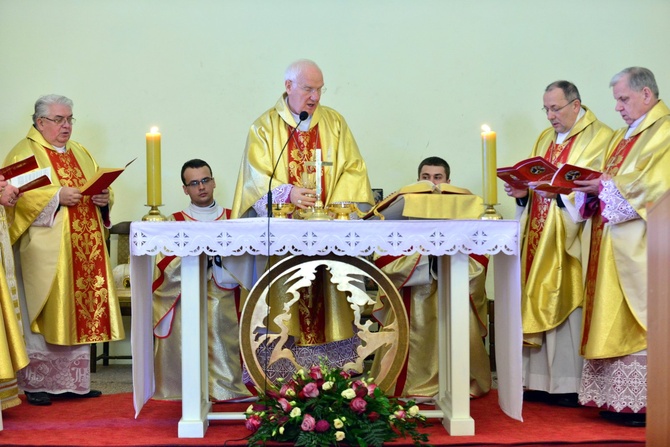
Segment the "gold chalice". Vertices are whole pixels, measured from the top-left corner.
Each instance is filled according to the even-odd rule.
[[[327,210],[334,215],[334,220],[349,220],[349,216],[354,210],[355,205],[350,202],[337,202],[329,205]]]
[[[288,215],[294,212],[295,208],[295,205],[291,203],[282,203],[284,204],[273,203],[272,208],[273,217],[280,218],[288,218]]]

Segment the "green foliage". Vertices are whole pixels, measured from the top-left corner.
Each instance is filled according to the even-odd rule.
[[[429,437],[419,431],[419,427],[424,427],[428,424],[413,401],[404,403],[394,398],[387,397],[372,381],[351,378],[349,374],[339,369],[330,369],[323,363],[319,366],[314,366],[308,371],[300,370],[288,381],[279,383],[259,397],[258,402],[247,408],[245,426],[252,432],[247,443],[251,446],[264,445],[269,441],[292,443],[297,446],[316,447],[347,445],[363,447],[381,447],[384,443],[400,437],[410,437],[416,446],[426,445]]]

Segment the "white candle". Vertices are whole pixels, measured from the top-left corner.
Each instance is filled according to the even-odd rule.
[[[497,176],[496,155],[496,133],[492,131],[488,125],[482,125],[482,131],[481,135],[482,141],[482,157],[483,163],[482,167],[483,183],[483,197],[485,205],[493,205],[497,204],[497,185],[496,180]]]

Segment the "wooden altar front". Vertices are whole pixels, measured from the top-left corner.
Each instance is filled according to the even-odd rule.
[[[212,412],[208,394],[206,287],[204,271],[208,255],[232,256],[300,254],[314,256],[329,254],[356,256],[366,256],[376,252],[392,255],[408,255],[416,252],[438,256],[439,305],[439,391],[436,401],[436,409],[422,412],[429,418],[440,418],[447,431],[453,435],[474,435],[475,425],[470,413],[468,324],[469,300],[468,254],[492,255],[495,291],[496,346],[499,405],[508,416],[520,420],[522,407],[521,349],[522,343],[520,304],[519,226],[517,221],[469,220],[335,221],[296,221],[280,219],[255,218],[212,222],[132,222],[130,234],[131,255],[132,313],[131,342],[132,346],[134,401],[137,418],[142,407],[154,394],[154,378],[151,288],[154,256],[160,253],[182,257],[182,327],[191,329],[182,334],[182,377],[190,379],[182,384],[182,416],[178,426],[178,437],[204,437],[209,420],[244,419],[243,413]]]

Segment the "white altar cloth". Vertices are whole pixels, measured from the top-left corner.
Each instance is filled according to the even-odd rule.
[[[508,416],[522,421],[522,340],[520,306],[519,226],[517,221],[473,220],[333,221],[300,221],[281,219],[254,218],[211,222],[132,222],[130,231],[132,306],[131,338],[133,365],[134,405],[137,418],[142,407],[154,393],[153,345],[151,290],[154,255],[160,253],[182,257],[182,325],[192,329],[184,332],[182,342],[182,376],[190,380],[183,385],[182,418],[179,423],[179,437],[203,437],[209,420],[226,418],[211,412],[207,389],[207,328],[204,275],[200,274],[205,264],[205,255],[235,256],[300,254],[317,256],[332,253],[339,255],[364,256],[375,252],[396,255],[419,252],[439,256],[439,305],[440,331],[439,386],[436,410],[424,412],[428,417],[442,417],[445,428],[453,435],[474,435],[474,422],[469,413],[469,361],[468,330],[468,294],[467,254],[492,255],[495,287],[496,350],[499,405]]]

